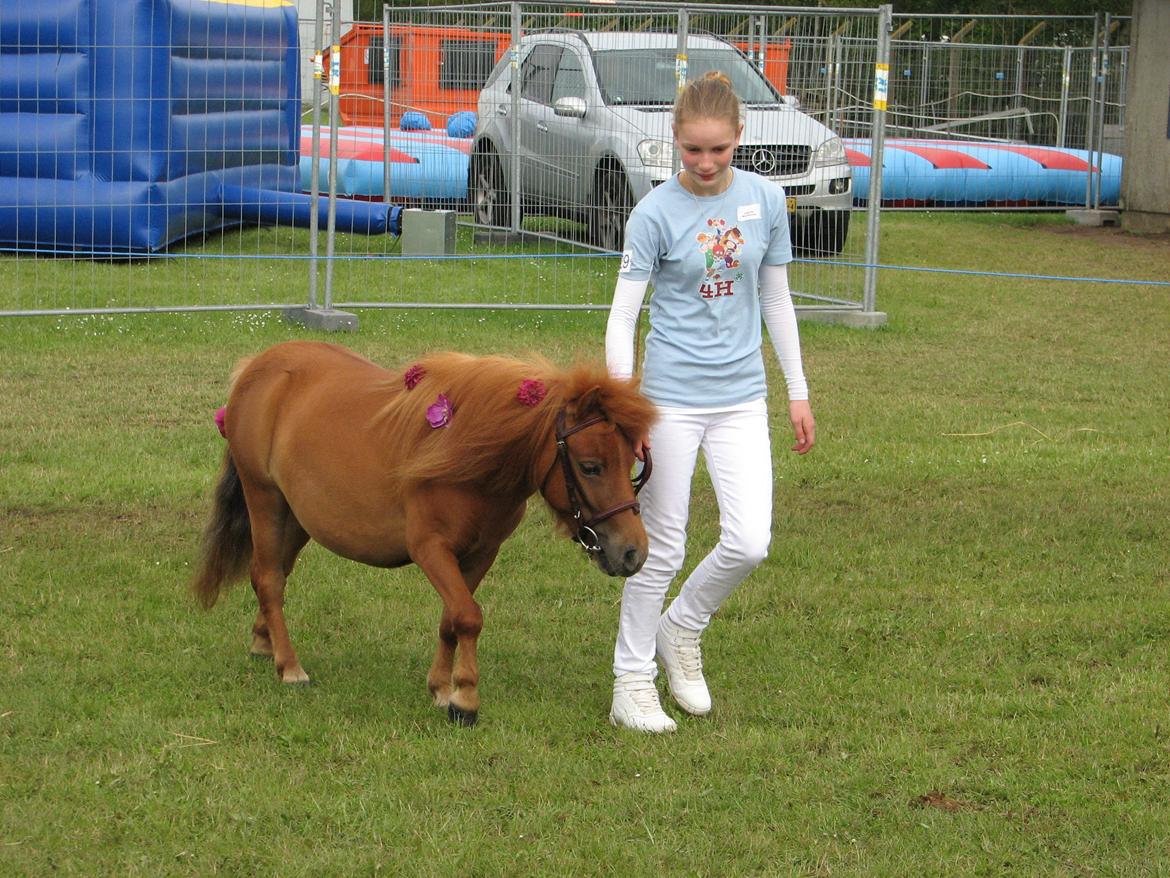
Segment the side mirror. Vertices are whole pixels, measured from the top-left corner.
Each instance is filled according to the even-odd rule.
[[[581,118],[585,116],[587,107],[585,100],[579,97],[563,97],[556,100],[553,106],[554,115],[564,117]]]

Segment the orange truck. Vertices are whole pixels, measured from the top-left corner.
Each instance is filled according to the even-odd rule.
[[[391,127],[398,127],[403,114],[412,111],[424,114],[433,128],[442,129],[451,115],[461,111],[475,111],[480,88],[511,43],[511,31],[424,25],[394,24],[390,26],[389,49],[391,88]],[[341,72],[339,108],[343,124],[383,127],[384,65],[382,23],[355,23],[341,38]],[[790,43],[786,41],[768,47],[763,73],[785,95]],[[748,44],[734,43],[744,52],[750,51]]]

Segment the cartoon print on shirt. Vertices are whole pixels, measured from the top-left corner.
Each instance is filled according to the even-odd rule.
[[[705,278],[699,290],[702,297],[708,299],[733,295],[733,281],[742,279],[742,272],[737,272],[734,278],[729,280],[722,277],[722,272],[740,268],[739,254],[744,244],[744,238],[738,226],[727,228],[727,221],[721,218],[709,218],[706,223],[711,232],[700,232],[696,237],[700,251],[704,256],[706,267]]]
[[[722,241],[724,266],[725,268],[730,269],[738,268],[740,264],[736,255],[742,246],[744,241],[743,237],[738,227],[733,227],[726,232]]]

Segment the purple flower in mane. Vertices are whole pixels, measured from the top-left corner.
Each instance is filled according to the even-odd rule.
[[[439,394],[435,402],[426,409],[426,417],[428,422],[432,428],[439,428],[447,426],[450,422],[453,412],[452,404],[448,398],[443,394]]]
[[[546,392],[545,385],[541,381],[533,379],[526,379],[521,383],[517,393],[517,397],[522,404],[532,407],[538,404],[545,398]]]
[[[425,369],[421,364],[415,363],[407,369],[404,375],[404,383],[407,390],[412,390],[422,379],[426,373]]]

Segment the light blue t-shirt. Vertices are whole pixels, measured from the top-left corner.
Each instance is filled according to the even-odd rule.
[[[683,187],[676,176],[652,190],[635,206],[628,221],[620,275],[631,280],[648,280],[653,287],[641,389],[646,396],[660,405],[695,407],[734,405],[766,395],[758,285],[760,266],[791,263],[792,255],[785,196],[781,186],[751,172],[734,168],[731,186],[718,196],[696,197]]]

